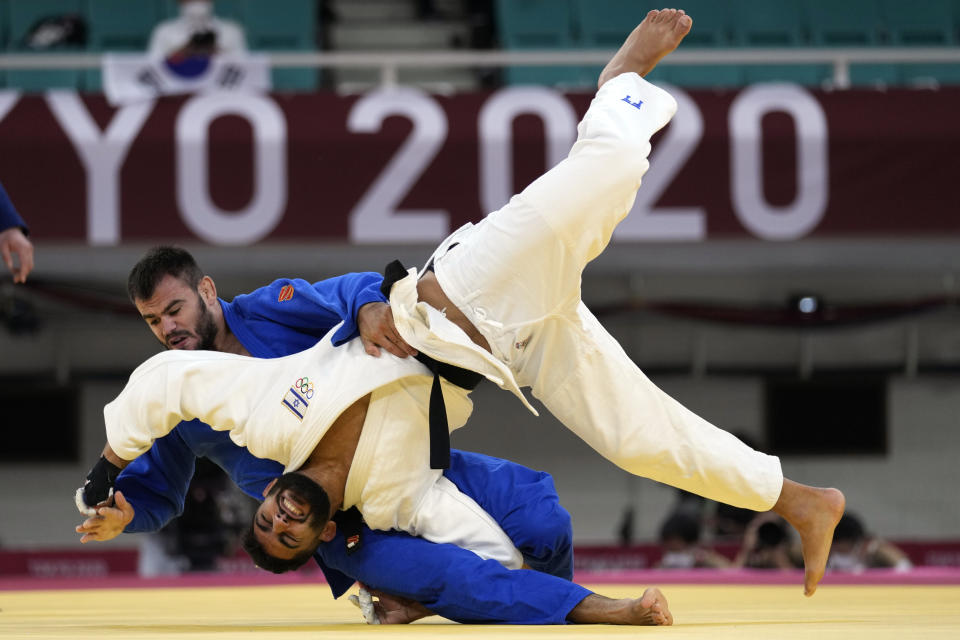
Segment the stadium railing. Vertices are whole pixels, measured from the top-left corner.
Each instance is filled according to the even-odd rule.
[[[525,66],[603,65],[613,54],[612,50],[443,51],[324,52],[288,51],[269,52],[271,63],[276,69],[315,69],[370,68],[379,69],[380,85],[395,85],[399,83],[398,69],[421,67],[447,68],[456,67],[477,68]],[[831,88],[842,89],[851,88],[852,70],[862,65],[915,65],[919,67],[945,65],[949,68],[960,68],[960,48],[951,47],[793,48],[752,48],[745,49],[678,50],[659,63],[667,69],[689,67],[728,67],[732,65],[827,65],[833,70],[827,84]],[[40,54],[0,53],[0,72],[27,70],[95,70],[102,66],[102,53]],[[12,89],[24,87],[7,86]]]

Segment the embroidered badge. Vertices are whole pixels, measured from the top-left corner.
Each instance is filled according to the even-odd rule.
[[[286,393],[281,403],[302,422],[305,412],[309,405],[309,400],[314,396],[314,384],[305,376],[298,379],[295,383]]]
[[[638,99],[635,103],[631,101],[630,95],[628,95],[621,100],[638,109],[640,109],[643,101]]]
[[[281,302],[292,299],[294,293],[294,289],[293,285],[289,284],[284,286],[283,286],[279,293],[278,298],[278,302]]]

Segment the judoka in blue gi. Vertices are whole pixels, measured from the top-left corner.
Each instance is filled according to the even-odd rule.
[[[605,599],[571,582],[572,556],[570,517],[559,503],[550,476],[507,461],[467,452],[451,451],[451,466],[443,474],[496,520],[523,555],[525,564],[536,570],[511,570],[451,544],[434,544],[401,532],[361,529],[361,548],[349,554],[343,530],[338,530],[334,539],[318,547],[315,557],[337,598],[358,579],[371,589],[422,604],[427,610],[460,622],[500,622],[518,624],[561,624],[567,621],[616,622],[625,602]],[[382,276],[372,273],[351,274],[315,283],[284,279],[228,302],[218,298],[213,280],[203,274],[187,251],[162,246],[148,253],[132,270],[128,288],[132,299],[155,335],[170,350],[206,348],[269,358],[295,353],[311,345],[328,330],[343,321],[333,339],[340,343],[360,334],[368,352],[375,355],[381,347],[401,356],[413,351],[394,332],[380,287]],[[122,532],[156,531],[182,511],[196,457],[205,456],[223,468],[243,492],[260,499],[266,486],[284,470],[280,463],[256,457],[230,440],[229,434],[195,421],[183,422],[123,470],[116,480],[116,505],[104,508],[77,528],[85,541],[110,539]],[[409,621],[409,613],[399,619],[381,611],[384,621]],[[659,591],[652,590],[647,599],[660,597]]]

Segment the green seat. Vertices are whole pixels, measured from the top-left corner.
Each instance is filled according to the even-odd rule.
[[[312,51],[317,49],[316,33],[317,21],[316,1],[310,0],[243,0],[242,9],[242,23],[246,30],[248,45],[253,50],[301,50]]]
[[[235,21],[247,27],[244,22],[245,16],[244,14],[245,8],[243,0],[215,0],[214,5],[214,14],[218,17]]]
[[[769,64],[765,65],[743,65],[744,81],[748,84],[767,82],[790,82],[812,87],[818,87],[833,77],[833,71],[831,65],[813,64]]]
[[[242,15],[241,0],[214,0],[214,14],[219,17],[234,20],[238,22],[242,20]],[[155,3],[158,15],[161,20],[169,19],[179,15],[179,11],[178,0],[133,0],[137,2],[148,2]],[[90,0],[95,2],[98,0]]]
[[[8,41],[8,11],[7,0],[0,0],[0,51],[6,49]]]
[[[86,3],[81,0],[29,0],[28,2],[16,1],[7,3],[8,33],[8,50],[24,53],[29,51],[23,43],[31,28],[42,18],[67,14],[83,14]],[[41,91],[52,88],[63,88],[76,89],[82,86],[83,73],[79,70],[57,69],[53,70],[7,70],[6,75],[6,87],[29,91]],[[56,50],[62,52],[83,49],[79,47],[64,47]]]
[[[112,0],[91,0],[87,14],[89,30],[89,49],[96,51],[145,51],[153,28],[160,20],[159,12],[155,3],[146,1]]]
[[[643,19],[648,9],[631,0],[574,0],[572,4],[572,17],[574,28],[576,46],[585,49],[604,49],[617,50],[632,30]],[[565,83],[553,83],[561,85],[595,88],[597,79],[604,65],[588,65],[580,68],[578,82],[573,80],[574,70],[569,71],[571,78]]]
[[[591,87],[595,90],[599,70],[591,77],[592,68],[576,66],[513,66],[504,69],[504,83],[511,85],[536,85],[551,86],[563,88],[576,88]]]
[[[495,17],[502,48],[512,50],[572,49],[575,45],[573,35],[572,9],[568,0],[496,0]],[[582,66],[514,66],[505,68],[503,74],[504,82],[512,85],[531,84],[570,87],[584,86],[587,72]]]
[[[711,0],[685,0],[681,6],[694,22],[694,26],[689,34],[684,38],[683,47],[725,47],[731,45],[731,29],[730,25],[731,13],[728,3]]]
[[[671,68],[665,65],[660,65],[645,76],[645,79],[655,84],[658,84],[662,82],[671,82],[669,72]],[[602,68],[598,68],[593,77],[595,83]]]
[[[89,47],[92,51],[104,52],[111,51],[134,52],[143,52],[147,50],[149,39],[153,29],[162,18],[158,3],[147,0],[132,2],[128,0],[91,0],[88,7]],[[86,91],[97,92],[102,91],[102,74],[100,69],[91,69],[84,72],[84,87]]]
[[[81,89],[83,85],[84,74],[79,70],[66,69],[60,70],[25,70],[18,69],[6,71],[5,85],[7,88],[18,89],[29,92],[39,92],[51,89]]]
[[[802,0],[802,11],[810,36],[811,45],[824,47],[873,46],[881,44],[882,19],[878,0],[843,0],[841,11],[836,0]]]
[[[953,86],[960,85],[960,64],[925,63],[919,64],[905,64],[900,64],[903,83],[909,86]]]
[[[103,93],[102,69],[88,69],[84,71],[82,81],[82,87],[85,92],[94,93]]]
[[[953,34],[957,41],[960,41],[960,0],[953,0],[952,12],[953,16]]]
[[[312,0],[235,0],[238,7],[237,21],[244,26],[248,47],[253,51],[315,51],[318,47],[316,2]],[[314,91],[319,85],[317,68],[283,68],[272,70],[273,89],[283,91]],[[221,0],[224,4],[226,12],[226,0]]]
[[[574,84],[569,78],[566,82],[555,83],[558,87],[576,87],[582,89],[586,89],[592,92],[596,90],[599,77],[605,65],[588,65],[579,68],[578,84]],[[652,83],[669,82],[667,65],[660,65],[644,77]]]
[[[580,47],[590,49],[618,49],[634,27],[642,21],[648,10],[644,5],[631,0],[574,0],[573,7],[574,24],[578,27],[579,36],[578,41]]]
[[[502,48],[507,49],[568,49],[574,46],[571,9],[568,0],[496,0],[496,21]]]
[[[880,0],[882,13],[891,44],[895,46],[948,46],[957,43],[954,26],[953,6],[951,0],[917,0],[909,5],[889,0]]]
[[[765,0],[735,0],[731,3],[723,3],[728,6],[732,4],[732,16],[731,25],[734,44],[741,46],[769,47],[798,46],[804,44],[805,37],[801,27],[802,19],[799,2],[784,2]]]
[[[743,68],[739,65],[662,65],[654,71],[662,70],[667,81],[681,87],[704,88],[728,88],[744,86]]]
[[[178,15],[179,12],[177,0],[154,0],[158,14],[160,20],[168,19]]]
[[[884,87],[897,86],[901,84],[901,69],[900,65],[889,63],[890,64],[872,63],[868,64],[851,64],[849,68],[850,82],[851,87]]]

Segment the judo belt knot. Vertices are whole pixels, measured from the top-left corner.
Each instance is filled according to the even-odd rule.
[[[434,374],[429,404],[430,464],[430,469],[448,469],[450,465],[450,444],[449,429],[440,378],[467,390],[473,390],[483,378],[481,374],[446,363],[438,361],[419,351],[415,358],[429,369]],[[400,260],[395,260],[386,266],[381,291],[388,298],[394,283],[408,275]]]

